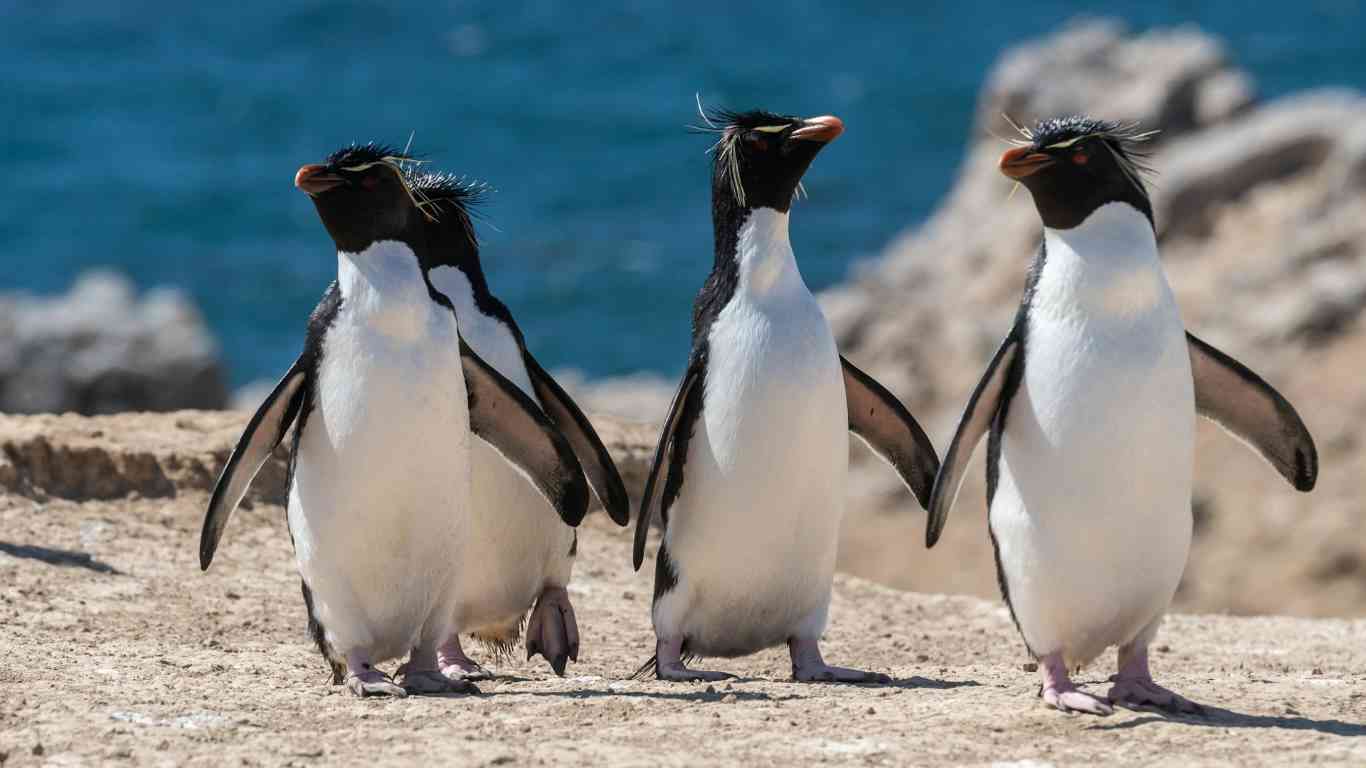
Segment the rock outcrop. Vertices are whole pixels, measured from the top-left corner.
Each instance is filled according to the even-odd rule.
[[[1366,97],[1351,91],[1313,91],[1259,105],[1250,77],[1230,64],[1220,43],[1194,30],[1157,31],[1131,37],[1111,23],[1091,23],[1007,53],[988,80],[961,175],[939,210],[846,284],[821,297],[844,351],[905,399],[943,450],[967,396],[1012,319],[1039,236],[1039,221],[1027,194],[1009,195],[1012,186],[995,168],[1010,129],[1001,112],[1021,122],[1084,111],[1161,130],[1147,163],[1157,171],[1151,185],[1165,264],[1189,327],[1258,371],[1295,402],[1318,440],[1323,470],[1314,494],[1297,495],[1240,443],[1202,425],[1195,499],[1197,538],[1178,603],[1194,610],[1366,615],[1366,519],[1357,485],[1366,461],[1359,425],[1366,416],[1366,393],[1358,372],[1366,351],[1360,320],[1366,293]],[[896,492],[896,478],[870,461],[858,466],[841,567],[895,585],[929,591],[995,592],[979,465],[959,501],[943,545],[927,554],[920,545],[923,512]]]
[[[172,289],[155,289],[139,299],[127,278],[107,272],[90,272],[79,277],[68,294],[52,297],[20,295],[0,296],[0,412],[27,413],[71,411],[88,414],[111,413],[132,410],[164,411],[187,408],[221,408],[227,404],[226,381],[217,345],[194,305],[184,294]]]

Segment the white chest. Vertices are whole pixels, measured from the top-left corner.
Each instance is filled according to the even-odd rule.
[[[315,405],[302,436],[294,489],[299,515],[312,523],[303,527],[315,541],[331,541],[336,547],[366,547],[374,558],[386,544],[395,548],[395,557],[414,541],[430,541],[433,531],[446,531],[445,518],[453,507],[467,503],[469,438],[467,402],[454,315],[431,300],[413,254],[400,244],[378,243],[363,254],[339,254],[339,283],[343,304],[324,340],[316,385]]]

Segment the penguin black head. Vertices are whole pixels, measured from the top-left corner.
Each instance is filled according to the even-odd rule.
[[[1052,229],[1069,229],[1077,226],[1099,207],[1112,202],[1125,202],[1142,212],[1152,223],[1152,207],[1141,177],[1150,170],[1142,163],[1145,156],[1136,146],[1154,136],[1157,131],[1139,132],[1133,124],[1127,125],[1080,116],[1042,120],[1034,129],[1018,128],[1023,138],[1012,142],[1017,145],[1003,154],[999,166],[1002,173],[1025,186],[1030,192],[1045,226]]]
[[[743,209],[771,208],[781,212],[787,212],[803,175],[820,150],[843,132],[843,122],[838,118],[830,115],[805,119],[778,115],[759,110],[740,113],[718,110],[703,115],[708,125],[699,129],[720,134],[713,151],[712,187],[714,204]]]
[[[431,215],[422,209],[413,193],[404,165],[414,160],[396,150],[382,145],[369,144],[344,148],[335,152],[322,163],[302,166],[295,175],[294,185],[310,196],[324,225],[340,250],[353,253],[361,252],[378,240],[399,240],[413,245],[421,230],[423,221]]]

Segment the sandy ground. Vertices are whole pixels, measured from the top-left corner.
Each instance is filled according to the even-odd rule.
[[[201,575],[194,560],[204,493],[188,490],[171,499],[77,502],[0,497],[0,765],[139,763],[223,765],[394,764],[449,757],[467,764],[679,765],[752,763],[1060,765],[1094,762],[1193,764],[1302,764],[1310,761],[1366,763],[1366,621],[1174,616],[1159,639],[1156,672],[1169,685],[1212,707],[1210,718],[1175,720],[1152,712],[1122,712],[1106,719],[1058,714],[1038,702],[1036,680],[1004,608],[995,602],[901,592],[844,576],[838,577],[826,650],[828,660],[886,671],[896,682],[884,688],[789,683],[785,651],[717,665],[743,677],[714,687],[627,680],[653,646],[648,617],[650,575],[630,572],[628,535],[595,515],[583,532],[573,595],[583,635],[583,654],[566,679],[556,679],[544,663],[505,663],[501,680],[483,684],[483,695],[359,701],[330,685],[323,663],[305,638],[303,609],[280,508],[264,504],[236,513],[212,571]],[[1101,690],[1109,669],[1099,664],[1082,678]]]

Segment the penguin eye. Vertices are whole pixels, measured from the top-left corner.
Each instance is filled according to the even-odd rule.
[[[746,143],[761,151],[766,151],[768,148],[768,142],[766,137],[756,129],[746,133],[744,137]]]
[[[375,174],[367,174],[361,178],[361,185],[368,189],[373,189],[379,184],[379,176]]]

